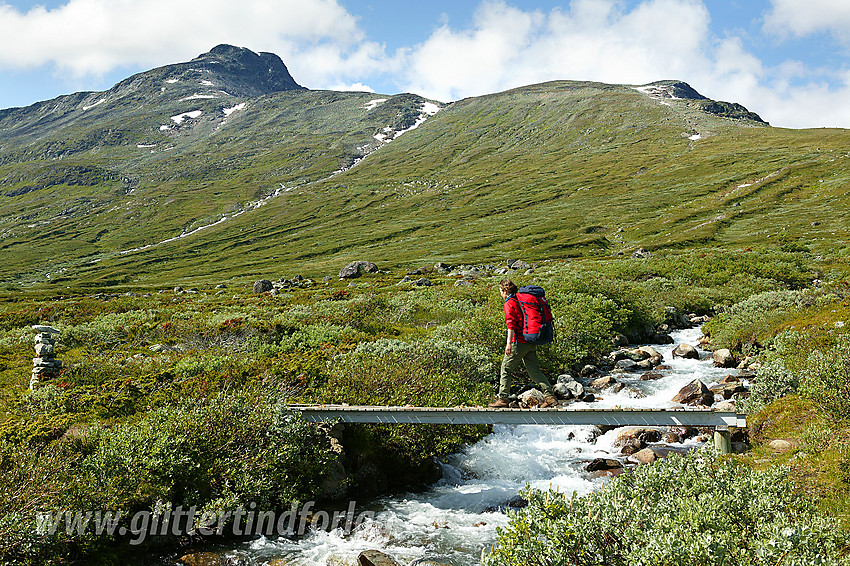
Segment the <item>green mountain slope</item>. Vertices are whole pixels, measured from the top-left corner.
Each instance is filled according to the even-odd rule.
[[[75,123],[47,136],[7,137],[13,113],[0,120],[0,255],[0,278],[91,284],[164,284],[178,281],[213,282],[228,278],[249,278],[302,271],[316,276],[335,272],[344,261],[363,258],[395,267],[437,261],[478,261],[519,255],[536,259],[626,253],[638,247],[803,245],[815,249],[847,240],[848,138],[844,130],[786,130],[769,127],[741,106],[704,99],[684,83],[664,82],[641,88],[578,82],[553,82],[460,101],[438,111],[420,97],[293,90],[242,94],[184,100],[195,92],[118,113],[104,103],[93,109],[104,115],[84,126]],[[168,74],[154,69],[148,92],[169,87]],[[43,148],[60,143],[83,146],[50,158]],[[386,144],[377,140],[415,125],[422,124]],[[194,110],[203,112],[178,123],[170,118]],[[44,265],[45,258],[58,256],[55,265]]]

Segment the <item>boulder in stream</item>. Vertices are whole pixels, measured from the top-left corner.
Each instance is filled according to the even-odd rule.
[[[702,381],[696,379],[681,389],[677,395],[672,400],[672,402],[688,405],[699,406],[699,405],[708,406],[712,405],[714,401],[714,395]]]
[[[377,550],[368,550],[360,553],[358,557],[358,564],[361,566],[399,566],[399,563],[394,560],[393,558],[386,554]]]

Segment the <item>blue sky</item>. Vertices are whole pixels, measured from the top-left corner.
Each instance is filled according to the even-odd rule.
[[[592,80],[635,85],[670,78],[685,80],[708,97],[742,103],[775,125],[786,127],[850,127],[850,0],[759,0],[745,1],[673,0],[504,0],[416,2],[397,0],[55,0],[42,1],[0,0],[0,108],[25,105],[80,90],[105,90],[128,75],[160,65],[188,60],[222,42],[279,54],[299,83],[310,88],[371,90],[389,94],[406,91],[446,101],[554,79]]]

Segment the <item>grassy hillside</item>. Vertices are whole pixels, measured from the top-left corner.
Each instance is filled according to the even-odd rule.
[[[714,246],[775,247],[819,252],[847,240],[848,156],[845,130],[782,130],[742,116],[734,107],[707,100],[665,98],[625,86],[561,81],[453,102],[422,125],[383,146],[374,137],[387,127],[400,132],[418,118],[424,99],[411,95],[290,91],[250,98],[173,100],[111,114],[99,105],[100,120],[71,123],[48,140],[26,138],[30,160],[10,159],[0,167],[0,252],[4,257],[0,279],[26,284],[49,281],[67,286],[141,286],[180,283],[202,284],[273,276],[281,270],[315,276],[333,274],[348,260],[366,258],[391,268],[438,261],[484,261],[519,256],[541,259],[630,253],[633,249]],[[191,108],[204,112],[177,125],[169,119]],[[81,146],[55,156],[49,152],[60,141]],[[159,243],[204,227],[203,231],[163,244]],[[44,264],[59,248],[62,259]],[[225,118],[222,110],[244,103]],[[90,147],[80,140],[100,140]]]

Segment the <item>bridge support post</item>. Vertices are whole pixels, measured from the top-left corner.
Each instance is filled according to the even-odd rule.
[[[714,445],[716,450],[721,454],[731,454],[731,433],[728,427],[721,427],[719,426],[715,428],[714,435]]]

